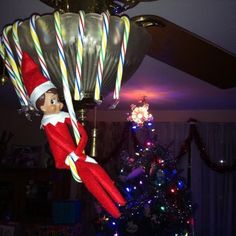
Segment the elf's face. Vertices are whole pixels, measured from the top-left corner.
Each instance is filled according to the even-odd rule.
[[[58,94],[56,94],[49,92],[47,92],[44,94],[45,96],[44,104],[40,107],[44,114],[47,115],[59,113],[63,107],[63,102],[62,104],[59,100]]]

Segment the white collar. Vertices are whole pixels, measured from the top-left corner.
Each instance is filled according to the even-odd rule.
[[[69,113],[65,112],[60,112],[60,113],[48,115],[44,115],[41,121],[41,125],[40,127],[41,129],[43,125],[44,126],[48,124],[51,124],[55,126],[58,122],[60,122],[64,123],[66,118],[69,118]]]

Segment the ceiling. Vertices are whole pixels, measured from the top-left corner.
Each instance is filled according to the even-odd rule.
[[[225,109],[232,110],[236,109],[236,88],[226,89],[221,89],[181,71],[153,58],[146,56],[139,68],[128,82],[121,88],[121,97],[120,102],[116,109],[119,110],[128,110],[131,103],[137,103],[143,96],[147,96],[147,100],[153,110],[208,110]],[[228,51],[236,55],[236,1],[232,0],[200,0],[196,1],[192,0],[158,0],[160,1],[144,2],[139,4],[134,8],[126,12],[130,16],[149,14],[158,15],[206,39]],[[7,1],[0,1],[0,24],[1,32],[4,25],[13,23],[17,19],[23,19],[28,17],[34,13],[39,13],[39,14],[51,12],[51,8],[45,5],[38,0],[33,0],[29,1],[23,0],[9,0]],[[4,87],[0,87],[0,105],[16,107],[16,96],[10,84],[8,84]],[[101,108],[106,110],[112,102],[111,95],[105,98]]]

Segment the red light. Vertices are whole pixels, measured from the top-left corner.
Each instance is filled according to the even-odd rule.
[[[176,191],[173,187],[171,190],[172,193],[175,193]]]

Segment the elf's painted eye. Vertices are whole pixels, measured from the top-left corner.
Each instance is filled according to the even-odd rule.
[[[50,101],[52,105],[55,105],[58,101],[55,97],[54,99],[50,99],[52,100]]]

